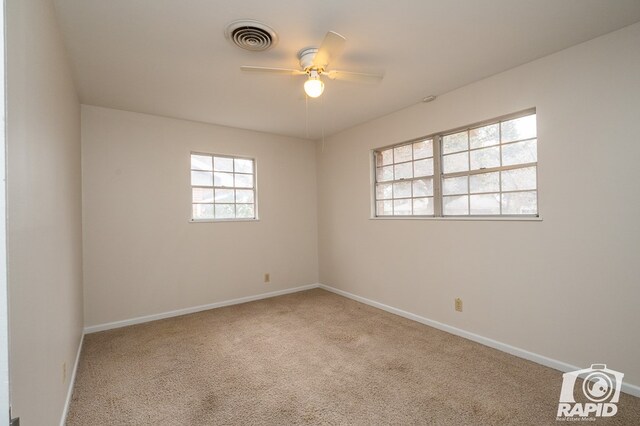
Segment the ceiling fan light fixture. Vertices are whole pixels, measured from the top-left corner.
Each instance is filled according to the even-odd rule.
[[[258,66],[248,66],[244,65],[239,68],[243,71],[252,72],[264,72],[295,76],[307,75],[307,79],[304,84],[304,91],[308,97],[315,98],[321,96],[324,90],[324,84],[321,79],[321,75],[325,75],[330,79],[336,79],[350,81],[373,82],[379,82],[384,75],[353,72],[336,70],[329,67],[330,61],[342,53],[346,39],[341,35],[330,30],[325,37],[320,47],[307,47],[298,52],[298,57],[300,68],[296,69]]]
[[[321,80],[319,75],[317,71],[311,71],[307,80],[304,84],[304,90],[307,95],[312,98],[317,98],[323,93],[324,89],[324,84]]]

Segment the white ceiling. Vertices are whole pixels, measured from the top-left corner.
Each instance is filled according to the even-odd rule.
[[[472,82],[628,25],[640,20],[640,0],[329,0],[313,1],[291,0],[240,0],[55,0],[56,5],[82,103],[314,139],[333,133],[419,102],[426,95],[439,95]],[[308,131],[306,105],[302,87],[305,78],[240,72],[239,65],[250,65],[298,68],[296,54],[301,48],[318,45],[328,30],[334,30],[348,38],[344,54],[332,63],[332,68],[361,72],[380,72],[386,75],[381,83],[373,85],[328,80],[322,97],[308,101]],[[231,21],[245,18],[259,20],[275,29],[281,39],[274,48],[265,52],[249,52],[233,46],[224,36],[224,30]]]

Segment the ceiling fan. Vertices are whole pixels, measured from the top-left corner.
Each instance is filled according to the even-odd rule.
[[[241,71],[275,73],[295,76],[306,75],[307,79],[304,84],[305,93],[310,97],[315,98],[321,95],[324,90],[324,84],[320,76],[326,76],[331,79],[367,82],[376,82],[382,79],[383,75],[375,74],[351,72],[330,69],[328,68],[330,61],[340,55],[344,48],[346,40],[343,36],[330,30],[326,35],[322,43],[319,48],[306,48],[299,51],[298,56],[301,69],[292,69],[256,66],[241,66]]]

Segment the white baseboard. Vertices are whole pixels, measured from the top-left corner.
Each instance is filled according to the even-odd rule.
[[[97,325],[85,327],[83,331],[87,334],[148,322],[177,316],[189,314],[212,309],[239,304],[278,296],[307,290],[320,287],[318,283],[303,286],[281,290],[250,296],[198,306],[180,309],[167,312],[149,315]]]
[[[319,287],[326,290],[348,298],[403,317],[432,327],[467,339],[510,354],[563,372],[575,371],[582,368],[516,347],[488,338],[433,320],[356,295],[345,291],[319,283]],[[624,381],[621,390],[626,393],[640,398],[640,386],[634,385]]]
[[[84,332],[86,334],[118,328],[207,310],[264,299],[316,288],[320,288],[348,298],[403,317],[467,339],[530,361],[564,372],[579,370],[579,367],[535,353],[467,331],[433,320],[369,299],[332,287],[322,284],[311,284],[303,286],[229,300],[156,314],[92,326],[85,327]],[[626,393],[640,398],[640,386],[624,382],[621,390]],[[63,418],[65,419],[73,388],[71,383]],[[76,364],[73,371],[72,384],[75,377],[78,360],[76,358]],[[78,358],[80,353],[79,347]]]
[[[67,416],[73,393],[75,382],[76,375],[79,364],[79,361],[84,339],[84,333],[83,333],[80,340],[78,347],[76,356],[73,368],[71,374],[69,382],[67,394],[65,403],[60,423],[60,426],[65,426]]]

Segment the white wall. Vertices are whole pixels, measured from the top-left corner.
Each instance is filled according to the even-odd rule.
[[[81,253],[80,110],[52,4],[46,0],[8,0],[7,5],[7,128],[8,256],[11,400],[14,416],[19,416],[23,425],[52,425],[60,422],[83,326]],[[63,379],[63,362],[67,367],[67,375]]]
[[[315,145],[308,141],[213,125],[82,105],[83,216],[85,304],[85,326],[91,326],[300,286],[318,282]],[[260,221],[245,222],[191,223],[190,151],[256,157]],[[262,279],[266,272],[271,273],[271,284],[265,284]]]
[[[586,366],[599,361],[626,374],[625,381],[640,385],[640,269],[640,193],[638,183],[640,92],[640,23],[451,92],[428,104],[419,104],[335,135],[318,146],[319,230],[320,277],[322,283],[573,365]],[[489,119],[532,107],[537,107],[539,146],[539,194],[542,222],[410,220],[370,220],[370,149]],[[454,297],[464,299],[464,313],[454,312]]]
[[[7,425],[10,417],[9,408],[9,380],[8,315],[7,261],[6,244],[7,240],[6,233],[6,179],[0,183],[0,224],[4,224],[0,228],[0,425]],[[6,176],[6,90],[5,85],[6,79],[5,60],[0,63],[0,97],[1,101],[0,106],[0,176]],[[4,6],[0,10],[0,58],[5,58],[5,30],[6,26]]]

